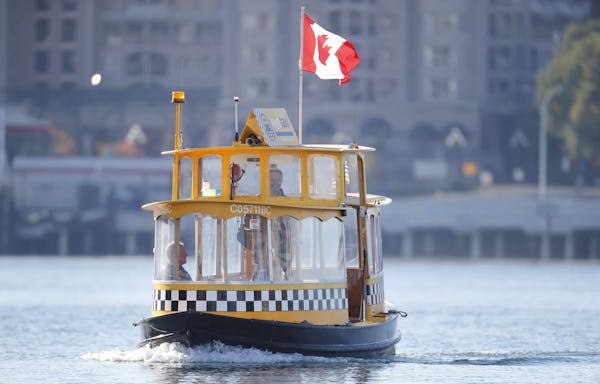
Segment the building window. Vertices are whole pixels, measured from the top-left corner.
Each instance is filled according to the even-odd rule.
[[[509,38],[512,34],[512,18],[510,13],[502,12],[500,13],[494,13],[489,15],[489,35],[492,37]]]
[[[117,46],[121,45],[122,41],[121,28],[121,24],[114,22],[108,22],[105,26],[106,43],[110,46]]]
[[[191,22],[181,22],[176,25],[176,33],[179,43],[189,43],[193,41],[194,37],[194,24]]]
[[[196,37],[198,41],[205,43],[210,43],[210,45],[218,45],[220,42],[220,25],[216,22],[201,22],[196,24]]]
[[[511,0],[491,0],[491,5],[497,7],[509,7],[511,4]]]
[[[369,102],[373,102],[375,99],[374,82],[372,78],[368,78],[367,81],[366,94],[366,98]]]
[[[271,28],[272,21],[267,13],[260,13],[256,14],[250,14],[244,15],[242,21],[243,29],[248,30],[267,30]]]
[[[36,3],[36,10],[39,11],[48,11],[50,8],[49,0],[37,0]]]
[[[458,30],[459,20],[459,15],[455,13],[448,13],[435,12],[429,13],[426,17],[426,28],[428,32],[433,33],[446,34],[455,32]]]
[[[35,26],[35,36],[36,42],[43,42],[47,41],[50,34],[50,21],[47,19],[40,19],[36,21]]]
[[[74,73],[75,71],[75,55],[74,51],[63,51],[61,55],[61,72],[64,73]]]
[[[132,53],[134,54],[130,54],[127,58],[126,65],[126,70],[128,75],[141,75],[143,72],[142,54],[140,53]]]
[[[259,65],[264,65],[266,61],[266,48],[263,46],[249,45],[245,45],[242,49],[242,59],[244,63],[251,63]]]
[[[357,101],[363,100],[362,99],[363,87],[361,79],[356,78],[351,81],[355,84],[349,89],[350,96],[350,100]]]
[[[382,47],[377,50],[377,54],[374,58],[377,62],[377,68],[393,68],[395,61],[395,55],[396,53],[394,49],[390,47]]]
[[[246,96],[251,98],[262,97],[267,96],[268,88],[268,83],[266,79],[252,79],[247,82],[246,88]]]
[[[508,79],[504,78],[491,78],[489,82],[489,92],[492,94],[499,96],[508,94],[510,90],[510,83]]]
[[[455,99],[457,91],[456,81],[454,79],[444,78],[432,78],[426,85],[425,93],[428,99],[433,100],[448,100]]]
[[[126,30],[127,41],[133,43],[139,43],[143,41],[143,24],[140,22],[129,22],[131,23],[127,23]]]
[[[155,22],[151,22],[150,27],[150,34],[153,41],[168,41],[169,36],[168,35],[168,25],[166,22],[162,21],[157,21]]]
[[[350,14],[350,23],[349,28],[350,34],[357,35],[363,34],[362,33],[362,20],[361,13],[356,11],[351,11]]]
[[[62,9],[65,11],[71,11],[76,10],[77,6],[77,1],[75,0],[63,0],[62,3]]]
[[[152,75],[166,75],[168,66],[167,59],[164,55],[157,53],[152,53],[150,57],[150,70]]]
[[[381,33],[391,32],[397,29],[397,24],[398,16],[394,14],[389,14],[381,14],[376,16],[376,26],[377,30]]]
[[[491,46],[489,52],[489,69],[505,69],[510,66],[511,58],[511,52],[510,47],[506,46]]]
[[[373,14],[369,14],[368,17],[368,27],[367,25],[368,35],[370,36],[374,36],[376,33],[375,21],[375,17]]]
[[[378,92],[377,97],[378,99],[382,99],[391,95],[395,93],[398,87],[398,83],[396,79],[390,78],[388,78],[383,81],[379,82],[378,83]]]
[[[34,62],[34,66],[35,72],[39,74],[46,73],[48,72],[49,68],[49,53],[46,51],[37,51],[36,53],[35,51]]]
[[[65,42],[71,42],[75,41],[76,37],[76,27],[77,25],[75,20],[73,19],[67,19],[62,21],[62,41]]]
[[[342,33],[344,32],[342,28],[342,13],[339,11],[333,11],[330,15],[330,21],[331,29],[332,31],[336,31],[338,33]]]
[[[194,8],[196,5],[194,1],[190,0],[175,0],[175,7],[179,9],[185,10],[189,10],[194,9]]]
[[[205,73],[214,73],[216,65],[215,62],[215,58],[213,55],[209,54],[200,54],[198,60],[198,65],[201,70]]]
[[[425,61],[427,65],[434,67],[446,67],[450,66],[451,62],[452,51],[450,47],[445,45],[438,45],[434,46],[430,46],[425,48]]]

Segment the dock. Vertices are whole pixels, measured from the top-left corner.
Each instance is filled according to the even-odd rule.
[[[474,259],[491,258],[524,258],[545,260],[552,259],[600,259],[600,188],[550,187],[544,199],[540,198],[534,186],[496,186],[460,193],[441,193],[432,195],[394,198],[392,204],[385,212],[382,223],[384,235],[384,252],[389,255],[411,258],[434,257],[461,257]]]

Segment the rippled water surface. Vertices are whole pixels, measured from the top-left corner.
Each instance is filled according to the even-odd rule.
[[[377,360],[307,357],[294,354],[277,354],[214,344],[191,349],[175,344],[166,344],[156,348],[136,348],[141,332],[131,324],[150,314],[152,293],[151,282],[152,259],[145,257],[78,258],[74,257],[0,257],[0,383],[269,383],[364,383],[600,383],[600,263],[571,264],[491,261],[479,263],[457,262],[409,262],[391,258],[385,260],[385,298],[410,315],[400,321],[403,339],[397,346],[395,356]]]

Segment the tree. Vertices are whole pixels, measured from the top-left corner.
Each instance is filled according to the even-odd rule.
[[[558,51],[547,66],[540,71],[537,76],[536,93],[538,104],[542,100],[548,89],[557,84],[562,84],[564,91],[554,97],[549,107],[549,132],[565,142],[568,153],[571,158],[581,157],[600,165],[600,20],[594,19],[585,22],[568,26]]]

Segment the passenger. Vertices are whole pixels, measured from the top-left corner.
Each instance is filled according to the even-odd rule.
[[[285,196],[282,187],[281,189],[283,179],[283,175],[281,170],[277,168],[271,168],[269,172],[269,182],[270,196]]]
[[[291,262],[291,258],[289,232],[289,223],[285,217],[279,217],[272,220],[272,231],[278,235],[273,237],[274,247],[279,257],[279,265],[285,281],[289,279],[288,273]],[[284,192],[282,188],[283,174],[279,168],[274,167],[269,170],[269,182],[270,196],[285,196]]]
[[[192,280],[188,272],[184,269],[183,265],[187,262],[187,252],[182,241],[177,244],[175,242],[171,242],[166,249],[166,255],[167,259],[166,266],[166,273],[163,274],[163,278],[166,280],[185,280],[189,281]]]
[[[268,263],[267,228],[269,221],[260,215],[249,214],[243,216],[241,225],[238,231],[237,238],[244,247],[246,278],[253,281],[262,281],[269,280]],[[290,242],[287,218],[283,217],[278,217],[270,221],[272,233],[274,234],[272,240],[273,244],[271,249],[275,250],[277,258],[275,264],[278,264],[281,270],[281,277],[275,280],[283,279],[287,281],[291,260]],[[283,189],[281,187],[283,179],[283,175],[281,170],[277,168],[271,168],[269,171],[269,196],[285,196]]]

